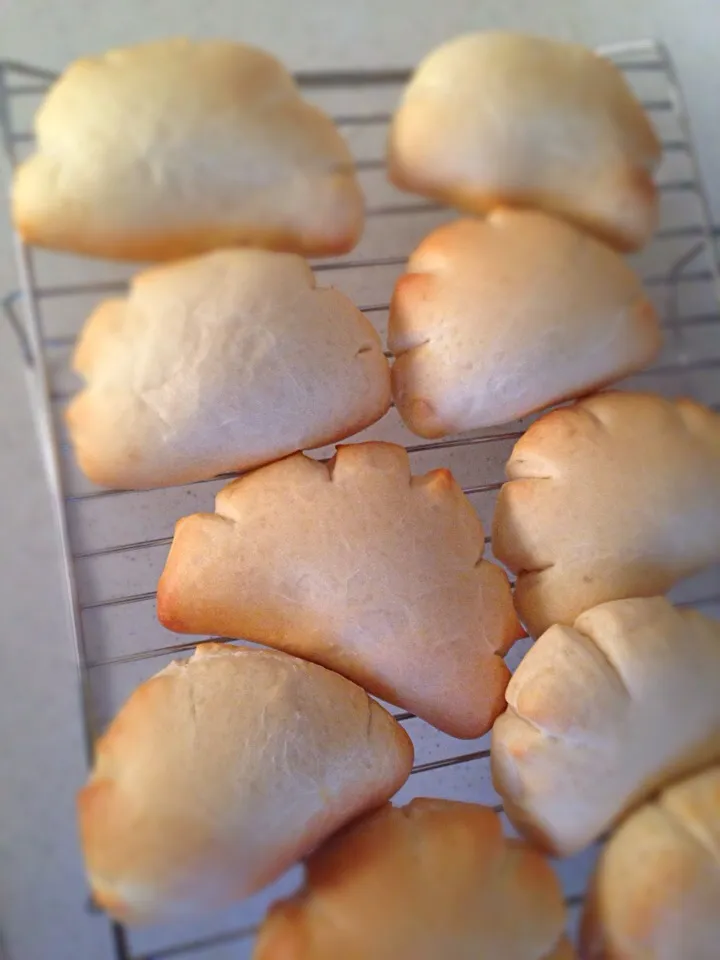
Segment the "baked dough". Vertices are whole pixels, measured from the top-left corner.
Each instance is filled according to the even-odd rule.
[[[26,242],[110,259],[165,260],[197,254],[223,246],[247,245],[318,256],[352,250],[363,229],[363,200],[348,147],[328,117],[303,100],[292,78],[278,61],[261,50],[234,42],[172,39],[119,49],[73,63],[50,91],[36,118],[37,151],[16,171],[12,202],[14,223]]]
[[[536,207],[568,219],[624,249],[637,249],[649,240],[657,220],[657,194],[652,177],[661,157],[661,146],[649,120],[618,69],[610,61],[577,44],[518,34],[486,32],[461,36],[442,45],[422,60],[405,92],[390,131],[388,155],[390,178],[400,188],[429,196],[472,213],[482,213],[500,204]]]
[[[572,624],[580,612],[607,600],[663,594],[680,579],[720,560],[720,416],[690,400],[671,401],[651,394],[603,393],[550,413],[535,422],[516,444],[506,469],[510,482],[504,485],[498,498],[493,527],[493,554],[518,575],[514,596],[517,611],[533,637],[555,623]]]
[[[573,953],[563,934],[564,908],[558,880],[544,857],[522,842],[503,839],[500,820],[491,810],[477,805],[440,800],[416,799],[404,808],[385,807],[330,841],[308,860],[306,888],[292,898],[274,906],[261,929],[253,960],[434,960],[571,960]]]
[[[74,357],[74,369],[86,379],[87,387],[72,401],[66,416],[80,466],[92,481],[109,487],[140,488],[183,483],[250,468],[302,449],[317,447],[347,437],[380,418],[390,405],[390,374],[379,337],[366,317],[339,291],[317,287],[309,265],[299,256],[255,250],[226,250],[148,270],[134,279],[128,298],[104,301],[87,322]]]
[[[637,811],[621,826],[602,852],[588,896],[581,934],[582,956],[588,960],[718,960],[720,939],[720,767],[716,766],[694,777],[669,787],[653,802]]]
[[[383,699],[412,712],[453,736],[472,738],[487,732],[502,707],[509,673],[502,656],[521,632],[514,614],[507,576],[499,566],[482,559],[484,540],[481,521],[447,469],[412,478],[407,452],[401,447],[381,442],[343,446],[328,465],[299,454],[232,482],[216,496],[215,514],[199,514],[180,520],[158,589],[157,610],[161,623],[176,632],[242,637],[267,644],[336,670]]]
[[[343,824],[385,802],[408,778],[413,758],[412,744],[402,728],[357,686],[322,668],[273,651],[246,650],[213,643],[198,647],[192,659],[172,663],[134,692],[96,747],[94,770],[78,798],[81,841],[95,901],[126,924],[174,920],[242,899],[272,881]]]
[[[495,722],[492,737],[493,780],[511,820],[522,831],[554,854],[568,855],[590,844],[623,814],[665,784],[720,759],[720,623],[689,609],[676,609],[665,599],[659,597],[608,602],[580,615],[572,628],[556,624],[543,634],[521,662],[506,691],[508,709]]]
[[[651,362],[660,350],[661,336],[656,313],[635,273],[613,249],[561,221],[539,212],[496,209],[483,220],[461,220],[441,227],[426,238],[410,257],[406,272],[397,283],[390,308],[388,342],[395,359],[392,376],[395,403],[406,425],[415,433],[430,438],[508,422],[619,379]]]

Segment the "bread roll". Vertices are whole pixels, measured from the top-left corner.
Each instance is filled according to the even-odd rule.
[[[292,898],[274,906],[264,924],[253,956],[254,960],[466,960],[550,960],[573,956],[563,935],[564,907],[557,878],[544,858],[522,842],[503,839],[500,819],[489,809],[472,804],[416,798],[406,808],[385,807],[335,838],[309,858],[305,889]]]
[[[583,960],[716,960],[720,952],[720,767],[716,767],[670,787],[653,802],[641,808],[620,826],[603,851],[590,889],[581,931]]]
[[[656,314],[636,275],[613,250],[571,226],[542,213],[496,209],[483,221],[463,219],[437,229],[417,247],[396,287],[389,314],[389,347],[396,357],[392,374],[395,403],[406,425],[416,434],[432,438],[510,421],[620,378],[652,361],[662,341]]]
[[[604,393],[550,413],[534,423],[515,446],[506,469],[510,481],[500,491],[493,526],[493,550],[497,558],[518,574],[514,596],[517,611],[533,637],[557,622],[570,625],[581,612],[607,600],[663,594],[679,580],[720,559],[720,416],[690,400],[671,401],[651,394]]]
[[[499,566],[483,560],[484,540],[481,521],[447,469],[412,478],[408,455],[402,447],[379,442],[342,447],[329,465],[298,454],[233,482],[218,494],[214,514],[199,514],[180,520],[158,590],[157,609],[160,621],[172,631],[242,637],[270,645],[338,671],[378,696],[416,714],[455,737],[477,737],[487,731],[504,704],[503,694],[510,674],[501,657],[521,632],[515,618],[507,577]]]
[[[73,63],[51,89],[36,118],[37,151],[18,169],[13,186],[13,219],[26,242],[96,256],[136,260],[165,260],[197,254],[223,246],[248,245],[314,256],[346,252],[356,244],[363,227],[363,201],[347,146],[327,115],[304,101],[286,69],[266,52],[234,42],[172,39],[120,49]]]
[[[172,663],[136,690],[97,745],[93,773],[78,798],[81,839],[95,901],[126,924],[162,921],[232,903],[267,885],[348,820],[385,802],[407,780],[414,757],[411,742],[401,727],[355,685],[322,668],[272,651],[239,649],[213,643],[199,647],[191,659]]]
[[[503,799],[506,812],[517,828],[555,854],[568,855],[590,844],[622,814],[668,782],[720,758],[720,624],[692,610],[676,610],[664,597],[614,601],[584,612],[572,627],[553,625],[528,652],[506,690],[508,710],[495,721],[492,737],[492,765],[494,784]]]
[[[473,213],[482,213],[500,204],[536,207],[568,219],[622,249],[637,249],[648,241],[657,221],[657,197],[652,175],[661,158],[661,146],[649,120],[617,68],[607,60],[576,44],[515,34],[487,32],[462,36],[442,45],[422,61],[405,92],[390,131],[388,158],[391,179],[400,188],[429,196]]]
[[[379,337],[363,314],[339,291],[318,287],[306,262],[298,256],[253,250],[227,250],[145,271],[135,279],[128,298],[104,301],[87,322],[75,354],[74,366],[88,384],[68,408],[67,419],[79,464],[92,481],[109,487],[153,487],[205,479],[222,472],[245,470],[304,448],[316,447],[345,438],[380,418],[390,405],[390,375]]]

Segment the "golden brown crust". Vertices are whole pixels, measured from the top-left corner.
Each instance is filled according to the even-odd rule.
[[[434,230],[414,251],[392,297],[388,325],[388,345],[395,358],[392,373],[393,395],[399,413],[411,431],[429,438],[510,422],[563,400],[582,395],[636,371],[652,361],[663,343],[657,316],[636,275],[615,251],[566,223],[541,212],[495,209],[483,220],[460,219]]]
[[[600,857],[590,887],[581,926],[580,948],[582,960],[663,960],[677,957],[686,960],[714,960],[720,940],[720,919],[717,908],[720,901],[720,767],[713,768],[672,786],[630,816],[610,839]]]
[[[328,117],[303,100],[289,73],[271,55],[239,43],[174,39],[114,50],[72,64],[52,88],[36,116],[37,151],[17,169],[13,184],[13,220],[26,242],[96,256],[135,260],[171,260],[237,244],[316,256],[348,252],[362,235],[364,202],[348,147]]]
[[[564,911],[559,883],[549,864],[535,851],[520,842],[503,840],[500,820],[487,808],[449,801],[417,799],[404,808],[387,807],[357,823],[318,850],[308,861],[306,886],[298,895],[273,907],[261,930],[253,960],[368,960],[393,960],[408,956],[416,960],[464,960],[481,956],[486,960],[550,960],[570,958],[562,935]]]
[[[644,222],[638,230],[640,237],[632,237],[608,224],[603,216],[579,210],[560,194],[545,193],[541,196],[518,190],[507,192],[477,190],[467,186],[439,187],[430,180],[413,177],[390,160],[388,170],[389,178],[394,185],[403,190],[421,195],[447,206],[470,213],[486,215],[497,209],[503,208],[512,209],[518,212],[540,210],[558,216],[622,253],[633,253],[650,239],[657,225],[658,209],[658,190],[650,173],[639,170],[634,178],[632,191],[639,205],[645,208]]]
[[[472,213],[484,213],[499,205],[541,209],[567,219],[624,251],[644,246],[657,222],[657,193],[651,177],[661,158],[661,146],[653,127],[619,70],[608,61],[579,45],[517,34],[486,32],[457,37],[431,52],[416,70],[392,122],[387,161],[391,180],[402,189],[420,193]]]
[[[88,319],[76,349],[74,366],[88,384],[67,407],[66,419],[80,467],[93,482],[118,488],[147,488],[195,481],[228,472],[246,470],[292,453],[342,440],[381,418],[390,406],[390,374],[379,337],[366,317],[340,292],[318,286],[304,258],[255,250],[225,250],[152,268],[135,277],[128,298],[103,302]]]
[[[336,236],[321,236],[295,231],[261,228],[254,226],[223,227],[218,225],[194,226],[190,229],[156,234],[145,230],[133,235],[102,237],[87,234],[72,228],[72,224],[60,224],[50,232],[46,223],[41,219],[24,218],[20,210],[15,217],[15,227],[26,243],[51,249],[107,259],[139,262],[146,261],[171,261],[224,248],[245,247],[298,254],[308,258],[338,256],[351,250],[356,246],[362,234],[363,225],[361,217],[345,232]],[[362,201],[349,193],[346,202],[359,205]]]
[[[217,495],[215,515],[200,514],[181,520],[157,591],[158,619],[173,631],[243,637],[274,646],[339,671],[382,698],[410,710],[457,737],[476,737],[488,730],[502,705],[509,672],[501,657],[521,632],[514,616],[507,577],[498,566],[482,559],[484,537],[481,522],[449,471],[443,470],[412,478],[407,452],[393,444],[369,443],[341,447],[333,463],[327,466],[299,454],[230,483]]]
[[[580,615],[573,628],[554,625],[537,641],[520,664],[506,690],[507,708],[493,727],[491,763],[494,783],[503,800],[505,812],[519,831],[552,854],[566,856],[585,848],[629,811],[666,784],[720,759],[720,625],[695,611],[674,608],[664,597],[616,601],[598,606]],[[668,710],[668,702],[683,706],[680,710]]]
[[[604,392],[547,414],[533,424],[515,446],[507,466],[508,483],[500,491],[493,522],[493,553],[518,576],[514,596],[516,608],[530,635],[537,637],[555,622],[571,625],[583,610],[614,599],[664,594],[675,582],[720,559],[720,416],[692,400],[672,401],[652,394]]]
[[[403,784],[412,767],[413,747],[403,729],[359,688],[329,671],[278,653],[206,643],[190,660],[174,663],[135,691],[97,745],[93,775],[77,797],[80,835],[92,889],[97,901],[123,922],[138,923],[165,920],[221,906],[243,898],[272,881],[344,823],[386,801]]]

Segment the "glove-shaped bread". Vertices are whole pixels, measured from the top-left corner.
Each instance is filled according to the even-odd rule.
[[[668,788],[653,802],[641,808],[623,823],[602,852],[586,903],[581,935],[583,960],[716,960],[720,952],[720,767],[717,766]]]
[[[614,250],[567,224],[542,213],[496,209],[484,220],[460,220],[437,229],[419,245],[409,260],[406,274],[399,279],[391,304],[388,340],[396,359],[392,372],[394,400],[407,426],[420,436],[433,437],[504,423],[618,379],[650,362],[659,350],[661,338],[656,314],[635,274]]]
[[[401,447],[381,442],[343,446],[328,465],[299,454],[239,479],[217,494],[215,514],[198,514],[180,520],[158,591],[157,608],[160,621],[173,631],[242,637],[273,646],[336,670],[378,696],[420,716],[451,735],[468,738],[483,735],[503,707],[509,672],[502,657],[519,633],[507,578],[499,566],[483,560],[484,540],[481,521],[447,469],[412,478],[407,452]]]
[[[363,202],[348,148],[329,118],[303,100],[296,85],[282,65],[261,50],[233,42],[173,39],[120,49],[74,62],[50,91],[36,118],[37,152],[18,168],[13,187],[13,218],[20,233],[28,242],[91,255],[130,260],[165,260],[196,254],[223,246],[246,245],[313,255],[340,253],[353,248],[363,228]]]
[[[111,487],[153,487],[208,478],[223,472],[244,470],[292,453],[343,439],[379,419],[390,405],[390,374],[379,337],[365,316],[339,291],[315,287],[315,279],[306,262],[298,256],[255,250],[227,250],[147,270],[135,279],[128,298],[105,301],[88,320],[75,354],[74,366],[88,384],[68,408],[67,419],[80,466],[92,481]]]
[[[661,146],[649,120],[615,65],[580,45],[530,36],[489,32],[461,36],[432,51],[419,66],[405,93],[391,127],[388,158],[391,179],[401,188],[435,198],[476,214],[503,204],[540,208],[568,219],[624,249],[640,248],[649,238],[657,221],[657,194],[651,177],[661,157]]]
[[[502,486],[493,523],[493,551],[518,577],[514,596],[516,608],[531,635],[537,637],[553,623],[571,624],[582,611],[611,599],[659,595],[669,590],[677,581],[720,559],[720,416],[691,400],[670,401],[653,394],[603,393],[550,413],[536,422],[516,444],[506,469],[510,482]]]
[[[274,905],[260,932],[253,960],[440,960],[570,960],[573,954],[563,935],[564,908],[557,878],[542,856],[522,842],[503,838],[500,820],[491,810],[477,805],[440,800],[416,799],[405,808],[386,807],[334,838],[308,859],[306,888],[291,899]]]
[[[720,759],[720,624],[692,610],[678,610],[662,597],[608,602],[582,614],[573,627],[554,625],[529,649],[506,690],[508,709],[495,722],[492,737],[493,780],[510,818],[517,827],[555,854],[568,855],[590,844],[625,812],[670,781]]]
[[[97,745],[94,771],[78,798],[80,832],[94,899],[114,916],[129,923],[169,920],[242,899],[270,882],[346,822],[386,801],[403,783],[411,770],[413,751],[409,738],[393,718],[354,684],[322,668],[273,651],[245,650],[217,644],[200,646],[190,660],[174,662],[136,690]]]

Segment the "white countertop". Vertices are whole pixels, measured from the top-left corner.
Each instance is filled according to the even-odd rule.
[[[15,339],[0,322],[0,435],[2,439],[0,577],[0,884],[0,929],[8,958],[15,960],[100,960],[111,956],[107,922],[82,910],[85,890],[74,829],[74,791],[85,775],[72,646],[66,628],[54,530]],[[719,0],[467,0],[345,0],[308,0],[290,5],[286,0],[127,0],[121,3],[73,0],[51,5],[45,0],[0,0],[0,56],[58,70],[78,55],[164,35],[223,36],[250,41],[275,52],[292,68],[409,66],[441,40],[467,30],[499,26],[582,40],[590,44],[653,36],[669,43],[691,108],[691,118],[716,221],[720,221],[720,127],[716,116],[720,79],[717,45],[720,34]],[[6,207],[0,206],[0,296],[16,287]],[[227,952],[212,952],[213,958],[242,956],[229,947]]]

